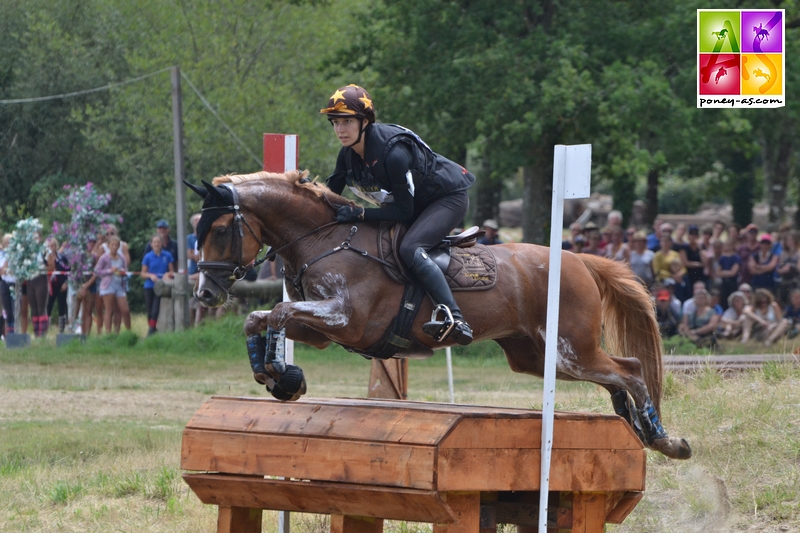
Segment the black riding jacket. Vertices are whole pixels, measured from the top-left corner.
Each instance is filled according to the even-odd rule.
[[[475,177],[463,167],[434,152],[412,131],[397,125],[374,123],[364,128],[365,154],[363,160],[351,147],[344,147],[340,150],[334,172],[327,179],[327,184],[332,191],[339,194],[348,186],[360,197],[381,206],[365,210],[364,220],[395,221],[411,222],[432,202],[454,192],[466,190],[474,183]]]

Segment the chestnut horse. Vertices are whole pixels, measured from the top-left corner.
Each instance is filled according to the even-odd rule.
[[[361,352],[379,342],[398,311],[405,287],[388,276],[378,256],[378,223],[335,224],[335,208],[352,202],[307,179],[305,172],[263,173],[217,177],[203,188],[187,184],[205,199],[198,231],[200,276],[193,293],[204,306],[215,307],[225,304],[230,286],[255,264],[260,251],[267,245],[284,260],[290,302],[277,303],[272,311],[254,311],[244,323],[254,376],[280,399],[296,399],[306,391],[301,370],[282,361],[282,335],[321,349],[333,342]],[[660,336],[650,296],[625,264],[590,255],[563,252],[558,341],[557,378],[595,382],[609,391],[615,411],[628,420],[645,445],[672,458],[689,459],[692,450],[684,439],[669,437],[659,421],[663,366]],[[473,328],[475,341],[492,339],[502,347],[512,371],[543,376],[549,254],[547,247],[521,243],[492,246],[497,265],[498,282],[491,289],[456,293],[458,302],[467,321]],[[424,334],[422,328],[434,305],[425,297],[408,336],[424,348],[422,356],[430,355],[432,349],[447,346]]]

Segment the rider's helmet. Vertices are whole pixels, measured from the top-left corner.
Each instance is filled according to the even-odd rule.
[[[328,118],[337,117],[355,117],[361,119],[366,118],[370,124],[375,122],[375,112],[373,102],[368,92],[363,88],[355,84],[351,84],[337,89],[329,99],[327,107],[320,110],[320,114],[326,114]]]

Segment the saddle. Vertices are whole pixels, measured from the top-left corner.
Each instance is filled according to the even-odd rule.
[[[494,287],[497,281],[497,267],[495,258],[488,246],[476,244],[477,239],[486,233],[475,225],[459,234],[445,237],[439,245],[428,252],[429,257],[437,264],[444,274],[452,291],[486,290]],[[384,270],[395,281],[404,285],[416,283],[399,257],[398,248],[408,229],[401,223],[382,222],[380,226],[378,236],[378,251],[380,259],[384,261]]]
[[[383,222],[380,226],[378,234],[378,254],[388,275],[397,282],[406,285],[398,312],[380,340],[365,350],[358,350],[351,347],[343,346],[348,350],[359,354],[369,359],[408,358],[427,358],[433,354],[432,350],[409,335],[410,330],[425,294],[424,290],[413,280],[408,271],[399,259],[398,248],[407,230],[406,225]],[[477,245],[476,239],[485,233],[477,227],[473,227],[460,234],[446,237],[439,246],[427,253],[444,273],[452,291],[485,290],[492,288],[497,283],[497,267],[495,257],[486,245]]]

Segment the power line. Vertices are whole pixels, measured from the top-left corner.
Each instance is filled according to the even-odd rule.
[[[256,162],[260,167],[264,163],[250,151],[250,150],[219,115],[206,99],[182,70],[180,72],[183,79],[187,82],[206,107],[225,128],[236,141],[242,149],[244,149]]]
[[[163,72],[169,71],[171,67],[169,67],[134,78],[120,82],[110,83],[104,86],[86,90],[54,95],[39,97],[19,99],[0,100],[0,105],[5,105],[40,102],[52,100],[69,98],[92,93],[109,90],[113,88],[122,86],[140,81],[154,76]]]

